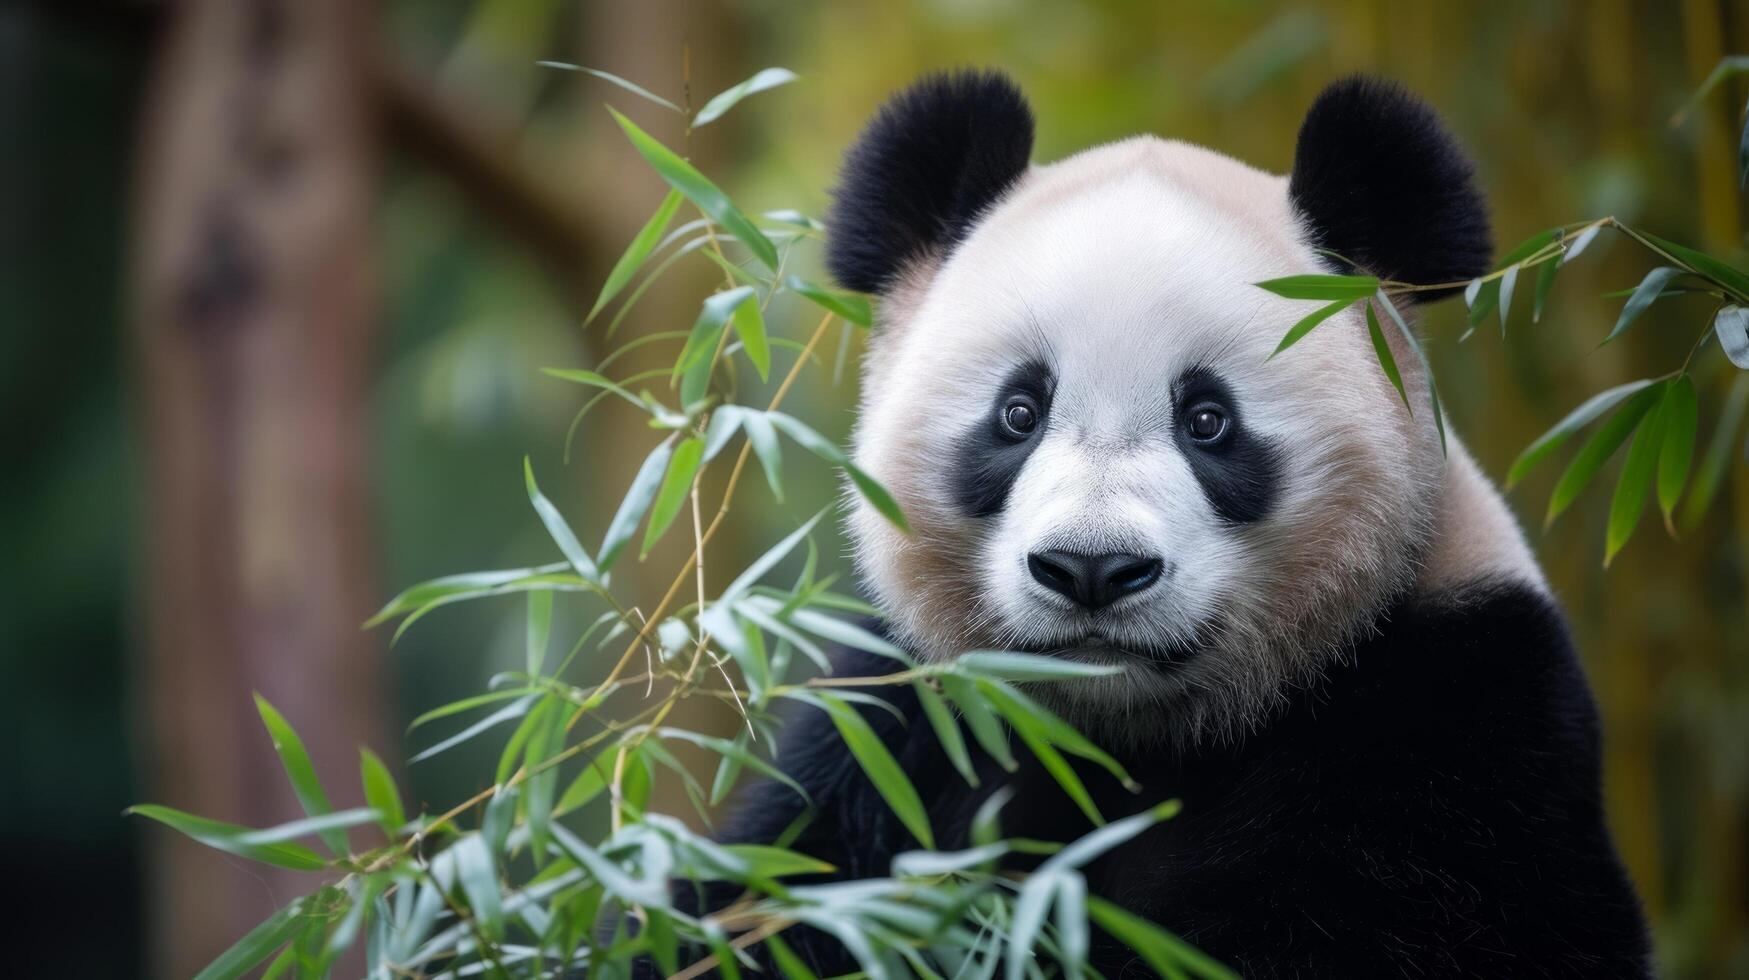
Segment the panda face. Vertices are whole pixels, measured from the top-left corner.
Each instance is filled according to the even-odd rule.
[[[1283,356],[1270,357],[1283,333],[1308,310],[1251,285],[1274,277],[1322,270],[1285,181],[1197,147],[1142,137],[1022,172],[944,247],[917,251],[875,281],[884,299],[865,363],[856,460],[895,493],[915,531],[904,537],[864,504],[850,518],[861,574],[897,634],[922,657],[944,659],[972,649],[1020,649],[1125,668],[1111,677],[1039,688],[1080,723],[1119,738],[1232,735],[1261,720],[1290,684],[1306,683],[1411,580],[1428,535],[1443,462],[1430,417],[1411,415],[1377,368],[1364,322],[1354,310],[1337,315]],[[1407,371],[1412,400],[1424,381]]]

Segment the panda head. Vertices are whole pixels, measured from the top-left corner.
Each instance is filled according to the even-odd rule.
[[[1333,254],[1386,279],[1432,285],[1484,273],[1491,253],[1486,215],[1463,154],[1430,109],[1398,88],[1364,79],[1336,83],[1319,97],[1305,117],[1290,177],[1270,175],[1200,147],[1145,136],[1097,147],[1052,164],[1029,164],[1034,120],[1021,94],[1000,74],[968,72],[928,77],[884,105],[848,154],[831,214],[828,262],[839,283],[882,298],[865,365],[854,456],[897,496],[915,530],[904,537],[863,504],[850,518],[861,574],[898,635],[927,659],[974,649],[1023,649],[1127,668],[1110,677],[1043,688],[1082,723],[1127,737],[1230,737],[1257,723],[1293,686],[1306,684],[1414,580],[1434,525],[1445,465],[1416,358],[1399,337],[1394,342],[1413,413],[1380,372],[1362,312],[1346,310],[1277,358],[1270,356],[1286,330],[1311,309],[1252,285],[1279,276],[1330,271]]]

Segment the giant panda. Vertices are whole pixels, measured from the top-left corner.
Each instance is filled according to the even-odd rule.
[[[1457,437],[1437,431],[1420,363],[1404,342],[1394,344],[1412,412],[1379,369],[1361,311],[1350,308],[1273,358],[1278,340],[1308,309],[1252,285],[1291,274],[1357,270],[1412,284],[1460,283],[1490,268],[1490,226],[1466,156],[1430,107],[1391,83],[1349,78],[1325,89],[1304,117],[1290,175],[1271,175],[1199,146],[1144,135],[1033,165],[1033,117],[1020,91],[1000,73],[962,72],[926,77],[882,106],[846,156],[829,221],[828,264],[839,284],[880,297],[863,371],[853,457],[895,495],[914,530],[904,535],[864,503],[848,519],[856,565],[893,639],[926,661],[974,649],[1027,650],[1125,669],[1112,677],[1038,685],[1035,693],[1118,755],[1145,791],[1085,774],[1107,816],[1179,797],[1183,812],[1086,869],[1091,890],[1159,923],[1248,976],[1648,976],[1647,926],[1602,818],[1598,716],[1558,608],[1509,510]],[[1012,789],[1003,831],[1016,836],[1070,841],[1092,829],[1080,811],[1035,764],[1010,774],[984,758],[976,790],[953,770],[908,689],[881,692],[910,723],[867,712],[922,794],[941,847],[963,846],[972,814],[996,788]],[[893,854],[915,845],[816,710],[787,726],[776,759],[808,791],[816,814],[794,847],[826,859],[846,878],[887,875]],[[726,841],[771,842],[794,823],[806,804],[785,786],[753,785],[720,834]],[[794,929],[791,943],[822,977],[857,968],[831,937]],[[1094,963],[1108,978],[1143,968],[1130,951],[1108,941]],[[844,652],[837,670],[876,676],[894,668]]]

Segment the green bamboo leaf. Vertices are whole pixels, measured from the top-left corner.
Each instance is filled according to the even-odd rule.
[[[195,980],[230,980],[242,976],[292,939],[306,925],[305,910],[311,899],[307,897],[299,899],[280,909],[252,930],[198,973]]]
[[[1533,310],[1532,323],[1539,323],[1560,267],[1566,261],[1564,256],[1561,261],[1546,261],[1539,267],[1533,295]]]
[[[1539,462],[1551,454],[1579,430],[1635,393],[1655,383],[1657,379],[1643,379],[1618,386],[1597,394],[1576,408],[1553,427],[1533,442],[1515,459],[1508,472],[1506,483],[1508,488],[1513,487]]]
[[[408,760],[410,764],[418,763],[465,742],[494,727],[505,722],[525,715],[536,704],[537,698],[530,696],[519,699],[510,705],[469,726],[465,729],[417,753]]]
[[[1369,334],[1379,364],[1412,416],[1413,410],[1409,402],[1396,362],[1380,326],[1372,302],[1366,303],[1366,318]]]
[[[1132,793],[1140,789],[1124,767],[1075,728],[1007,682],[989,679],[979,679],[976,686],[1016,730],[1024,733],[1031,732],[1077,756],[1096,763],[1122,782]]]
[[[700,252],[714,264],[724,271],[734,281],[750,288],[754,288],[770,285],[770,281],[757,275],[715,251],[710,249],[705,249]]]
[[[724,849],[747,865],[749,876],[771,880],[806,874],[829,874],[836,870],[834,866],[816,858],[780,847],[752,844],[727,844]]]
[[[968,784],[976,788],[980,783],[970,758],[965,741],[958,722],[939,693],[924,680],[914,681],[912,685],[924,713],[936,734],[938,742],[946,755]]]
[[[560,795],[554,810],[555,816],[561,816],[577,810],[591,801],[602,792],[611,780],[611,765],[608,760],[598,757],[589,762]]]
[[[702,127],[719,118],[740,101],[751,95],[784,85],[798,79],[796,74],[783,67],[765,68],[749,78],[714,96],[702,107],[692,121],[693,128]]]
[[[243,840],[253,829],[197,816],[168,807],[152,804],[142,804],[128,808],[123,814],[142,816],[166,825],[209,847],[256,861],[294,870],[307,871],[322,870],[327,863],[319,854],[307,847],[293,843],[252,844]]]
[[[691,436],[677,446],[669,463],[667,472],[652,508],[649,521],[640,551],[640,559],[646,556],[679,514],[683,507],[702,460],[704,445],[701,438]]]
[[[795,952],[782,940],[781,936],[774,934],[764,940],[765,945],[772,955],[773,961],[779,968],[786,980],[820,980],[817,976]]]
[[[539,489],[534,476],[530,458],[525,456],[524,462],[526,491],[531,503],[550,536],[572,567],[581,578],[589,582],[599,584],[601,574],[559,511]]]
[[[1559,261],[1559,265],[1564,265],[1576,259],[1597,238],[1603,227],[1602,222],[1587,227],[1568,245]]]
[[[1061,875],[1054,902],[1054,917],[1057,939],[1060,950],[1059,960],[1067,977],[1078,977],[1083,974],[1090,944],[1090,933],[1087,917],[1086,903],[1088,896],[1086,880],[1079,872]]]
[[[1284,298],[1333,301],[1338,300],[1352,301],[1363,298],[1377,291],[1381,282],[1374,276],[1329,275],[1307,274],[1284,277],[1255,283],[1253,284]]]
[[[1684,264],[1693,271],[1730,291],[1740,302],[1749,302],[1749,275],[1710,255],[1657,237],[1648,233],[1640,232],[1641,236],[1655,244]]]
[[[1499,279],[1499,289],[1498,308],[1502,337],[1506,335],[1508,317],[1517,279],[1521,266],[1517,264],[1512,264]]]
[[[411,732],[424,725],[436,720],[465,712],[474,708],[533,693],[541,693],[542,687],[525,685],[472,696],[442,705],[419,715],[408,726],[407,731]]]
[[[479,834],[467,834],[448,849],[455,857],[457,876],[475,923],[487,940],[495,941],[503,936],[504,920],[500,888],[493,856],[484,837]]]
[[[674,448],[674,439],[670,437],[657,445],[645,458],[615,513],[603,538],[599,553],[598,566],[604,573],[611,568],[635,533],[637,527],[656,497],[668,468]]]
[[[1714,318],[1714,332],[1729,361],[1739,369],[1749,370],[1749,308],[1729,305],[1720,309]]]
[[[1006,772],[1014,772],[1019,766],[1011,751],[1006,734],[1000,722],[976,687],[972,679],[948,674],[939,678],[945,693],[960,710],[961,716],[983,750],[1000,764]]]
[[[834,290],[792,275],[785,278],[782,284],[788,289],[808,299],[822,308],[858,326],[869,327],[872,322],[872,311],[867,298],[856,294]]]
[[[247,846],[277,844],[337,829],[342,830],[377,821],[381,815],[373,808],[361,807],[292,821],[267,828],[247,831],[237,838],[238,843]]]
[[[1735,453],[1736,433],[1749,405],[1749,373],[1738,375],[1732,384],[1684,505],[1680,525],[1685,531],[1697,527],[1714,499]]]
[[[1559,480],[1551,496],[1544,526],[1552,523],[1573,501],[1632,432],[1644,416],[1657,402],[1661,394],[1661,388],[1649,387],[1635,393],[1597,430],[1575,456]]]
[[[306,814],[313,818],[332,813],[332,807],[324,791],[302,740],[280,712],[257,692],[254,697],[261,718],[297,797]],[[320,836],[335,856],[345,856],[349,851],[349,844],[344,829],[328,828]]]
[[[562,70],[585,73],[608,82],[658,105],[678,113],[684,113],[681,107],[624,78],[607,72],[570,63],[556,61],[544,60],[536,63],[540,66]]]
[[[1239,975],[1154,923],[1131,913],[1116,904],[1095,896],[1088,896],[1088,909],[1091,920],[1116,939],[1140,956],[1161,976],[1172,976],[1184,971],[1207,980],[1239,980]]]
[[[859,765],[897,817],[924,847],[933,849],[935,845],[926,810],[914,787],[888,749],[861,714],[838,695],[827,692],[813,692],[818,704],[825,708]]]
[[[527,642],[526,673],[531,678],[540,676],[550,639],[553,599],[553,594],[547,590],[527,593]]]
[[[590,324],[603,307],[626,286],[652,253],[683,199],[678,190],[670,190],[655,212],[637,234],[611,270],[597,299],[585,318],[585,325]]]
[[[804,448],[821,458],[842,467],[860,493],[874,508],[907,535],[912,532],[899,506],[890,493],[868,474],[855,466],[839,447],[794,417],[777,412],[768,412],[764,415],[774,426]]]
[[[736,308],[732,321],[736,334],[741,340],[743,348],[754,365],[762,382],[769,380],[771,357],[764,319],[758,301],[749,301],[741,304]]]
[[[595,371],[576,369],[565,369],[545,367],[540,370],[543,374],[561,380],[587,385],[615,395],[643,410],[647,410],[647,403],[621,385]]]
[[[1684,270],[1674,267],[1665,266],[1651,269],[1628,299],[1613,329],[1599,346],[1607,344],[1626,332],[1629,328],[1660,295],[1671,279],[1683,274]]]
[[[436,602],[490,593],[494,589],[521,581],[563,571],[569,565],[561,562],[533,567],[452,575],[430,580],[410,587],[389,601],[383,608],[364,624],[365,628],[372,628],[397,616],[428,607]]]
[[[703,458],[705,462],[714,460],[740,430],[746,409],[736,405],[728,404],[716,407],[712,412],[705,433],[705,446]]]
[[[722,333],[738,309],[746,303],[757,303],[757,294],[751,286],[739,286],[710,295],[704,302],[681,353],[673,366],[671,378],[678,379],[702,360],[713,357]]]
[[[1663,430],[1659,404],[1654,404],[1640,422],[1631,444],[1612,499],[1607,528],[1604,567],[1608,567],[1614,557],[1630,538],[1637,526],[1656,477]]]
[[[718,602],[722,604],[732,604],[749,590],[806,539],[827,512],[821,510],[797,529],[768,550],[746,568],[719,596]]]
[[[808,609],[795,609],[789,615],[787,619],[796,626],[824,639],[860,650],[893,659],[905,667],[913,666],[914,662],[910,655],[900,648],[858,625]],[[751,603],[766,601],[756,597]]]
[[[1086,663],[1045,655],[1004,651],[972,651],[959,655],[953,662],[953,671],[970,676],[1022,682],[1079,679],[1112,675],[1124,672],[1121,666]]]
[[[1427,385],[1430,402],[1443,454],[1446,450],[1446,435],[1442,409],[1433,370],[1421,344],[1388,296],[1381,290],[1375,294],[1375,298],[1392,320],[1420,362]]]
[[[781,445],[774,427],[765,413],[748,411],[742,414],[742,425],[755,454],[758,458],[763,472],[776,500],[781,504],[784,499],[781,476],[782,466]]]
[[[1055,871],[1030,874],[1021,887],[1015,903],[1009,930],[1009,945],[1005,976],[1006,980],[1025,980],[1030,968],[1036,970],[1034,957],[1051,900],[1059,888],[1064,873]]]
[[[1686,373],[1669,382],[1659,410],[1664,425],[1658,462],[1657,494],[1666,527],[1671,535],[1675,535],[1674,511],[1687,481],[1695,445],[1698,422],[1698,398],[1692,379]]]
[[[377,812],[379,825],[391,840],[395,839],[401,829],[407,822],[403,805],[394,778],[380,758],[368,748],[360,748],[360,768],[364,797],[369,807]]]
[[[1310,313],[1288,330],[1270,356],[1271,359],[1295,344],[1310,332],[1314,328],[1352,303],[1352,299],[1344,298],[1335,301]]]
[[[744,747],[730,740],[677,728],[659,728],[656,733],[666,739],[676,739],[688,742],[727,758],[732,758],[741,764],[789,788],[811,805],[811,798],[804,788],[790,776]]]
[[[1095,827],[1104,826],[1106,821],[1083,782],[1073,768],[1051,743],[1033,731],[1015,725],[1015,731],[1047,772],[1071,799]]]
[[[690,164],[653,138],[610,106],[609,111],[640,154],[672,187],[678,190],[744,245],[769,269],[776,270],[780,262],[775,247],[716,186]]]

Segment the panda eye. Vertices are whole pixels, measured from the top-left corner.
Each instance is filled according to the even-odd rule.
[[[1037,427],[1039,414],[1037,406],[1030,397],[1016,395],[1004,403],[999,415],[1000,426],[1006,434],[1014,438],[1024,438],[1032,433]]]
[[[1185,427],[1193,441],[1204,444],[1212,444],[1223,438],[1230,428],[1228,417],[1219,406],[1205,402],[1194,406],[1186,415]]]

